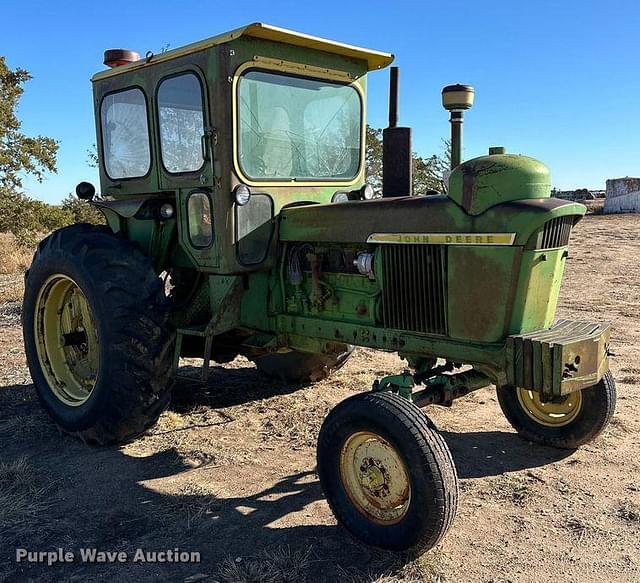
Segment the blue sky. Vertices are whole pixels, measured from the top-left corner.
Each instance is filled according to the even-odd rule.
[[[101,68],[104,48],[127,47],[144,54],[148,49],[157,52],[167,44],[174,48],[257,20],[323,37],[395,53],[401,72],[400,123],[414,127],[414,149],[423,156],[440,151],[442,138],[448,137],[448,118],[440,104],[440,89],[447,84],[461,82],[476,86],[476,104],[466,117],[465,158],[482,155],[490,145],[504,145],[508,151],[536,156],[550,166],[554,185],[561,188],[604,188],[605,178],[640,174],[640,5],[636,0],[584,1],[411,1],[304,1],[237,2],[156,0],[120,2],[36,1],[3,2],[0,52],[12,67],[20,66],[30,71],[35,79],[28,83],[19,111],[25,133],[49,135],[60,141],[57,175],[47,177],[41,185],[27,179],[26,190],[32,195],[54,203],[68,194],[80,180],[98,181],[95,171],[87,167],[87,150],[95,141],[90,76]],[[387,72],[370,74],[368,102],[369,122],[376,127],[387,125]]]

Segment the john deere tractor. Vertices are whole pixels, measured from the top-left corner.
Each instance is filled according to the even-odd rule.
[[[474,89],[466,85],[447,85],[441,95],[452,125],[452,169],[440,195],[411,192],[411,132],[397,124],[398,71],[391,69],[390,125],[384,132],[384,179],[380,198],[367,186],[365,171],[365,93],[368,73],[391,65],[392,55],[333,42],[257,23],[158,55],[111,49],[104,54],[107,68],[93,77],[101,198],[90,183],[79,184],[76,192],[104,213],[106,226],[79,224],[56,231],[40,243],[26,278],[23,324],[29,368],[43,406],[62,429],[91,443],[106,444],[131,440],[155,423],[169,400],[180,357],[201,357],[203,381],[212,361],[222,363],[244,354],[264,375],[293,383],[317,382],[346,363],[355,345],[396,352],[408,362],[403,372],[372,381],[372,387],[338,404],[324,421],[317,445],[318,474],[326,497],[339,522],[365,543],[399,551],[424,552],[440,540],[453,520],[457,502],[457,473],[446,443],[421,409],[429,404],[447,405],[474,390],[496,385],[500,406],[512,426],[527,440],[554,447],[576,448],[594,439],[609,422],[615,405],[615,384],[608,367],[609,326],[593,322],[554,319],[571,229],[586,212],[583,205],[550,197],[550,174],[542,162],[492,147],[487,155],[461,162],[463,113],[473,104]]]

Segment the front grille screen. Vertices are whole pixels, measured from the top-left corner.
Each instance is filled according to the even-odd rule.
[[[565,216],[552,219],[545,224],[542,231],[542,240],[538,248],[543,249],[551,249],[568,245],[571,230],[574,218],[573,216]]]
[[[446,247],[442,245],[384,245],[381,247],[383,270],[383,315],[385,327],[433,334],[446,334],[446,307],[447,303],[446,268]]]

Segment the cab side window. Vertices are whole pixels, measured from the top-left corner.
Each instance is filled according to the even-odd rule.
[[[213,231],[211,203],[209,197],[205,192],[195,191],[190,194],[187,201],[187,212],[189,237],[192,245],[196,248],[207,248],[213,243]]]
[[[204,122],[202,88],[199,78],[194,73],[186,73],[167,78],[160,83],[157,93],[157,97],[160,137],[161,155],[164,168],[170,173],[176,174],[199,171],[204,163],[202,140],[204,133]]]
[[[104,166],[107,176],[113,180],[144,177],[149,171],[151,163],[149,134],[146,99],[141,89],[137,87],[108,94],[103,98],[100,109]]]

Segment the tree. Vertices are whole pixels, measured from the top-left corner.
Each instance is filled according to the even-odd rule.
[[[443,175],[445,170],[443,160],[436,155],[426,158],[418,156],[414,151],[413,156],[412,179],[412,188],[413,194],[427,194],[435,192],[442,192],[442,187]]]
[[[382,163],[383,153],[382,130],[367,125],[366,130],[366,152],[365,157],[366,179],[367,183],[371,185],[376,194],[380,195],[382,191]]]
[[[442,192],[442,182],[445,174],[448,170],[450,165],[450,142],[444,141],[445,150],[442,156],[434,155],[427,157],[420,157],[415,151],[412,155],[412,170],[413,174],[412,187],[413,194],[426,194],[430,191]],[[366,182],[371,185],[378,196],[382,193],[382,167],[383,149],[382,130],[367,125],[366,132]]]
[[[80,223],[103,224],[105,223],[104,215],[94,206],[78,198],[73,194],[69,194],[62,202],[60,207],[64,212],[68,213],[70,218],[69,223]]]
[[[43,179],[45,172],[56,172],[57,142],[51,138],[41,136],[29,137],[21,133],[21,124],[16,114],[18,103],[23,93],[23,86],[31,77],[27,71],[19,68],[11,70],[7,65],[4,57],[0,57],[0,231],[12,231],[20,243],[32,244],[37,229],[46,230],[49,223],[64,219],[59,212],[46,208],[50,206],[30,199],[21,192],[22,178],[25,174],[32,175],[39,181]]]
[[[58,143],[51,138],[40,136],[34,138],[26,136],[20,131],[21,124],[16,115],[16,109],[23,92],[22,85],[32,78],[26,70],[18,68],[12,71],[7,65],[4,57],[0,57],[0,189],[3,193],[14,192],[22,187],[21,173],[31,174],[41,181],[46,171],[55,172]]]

